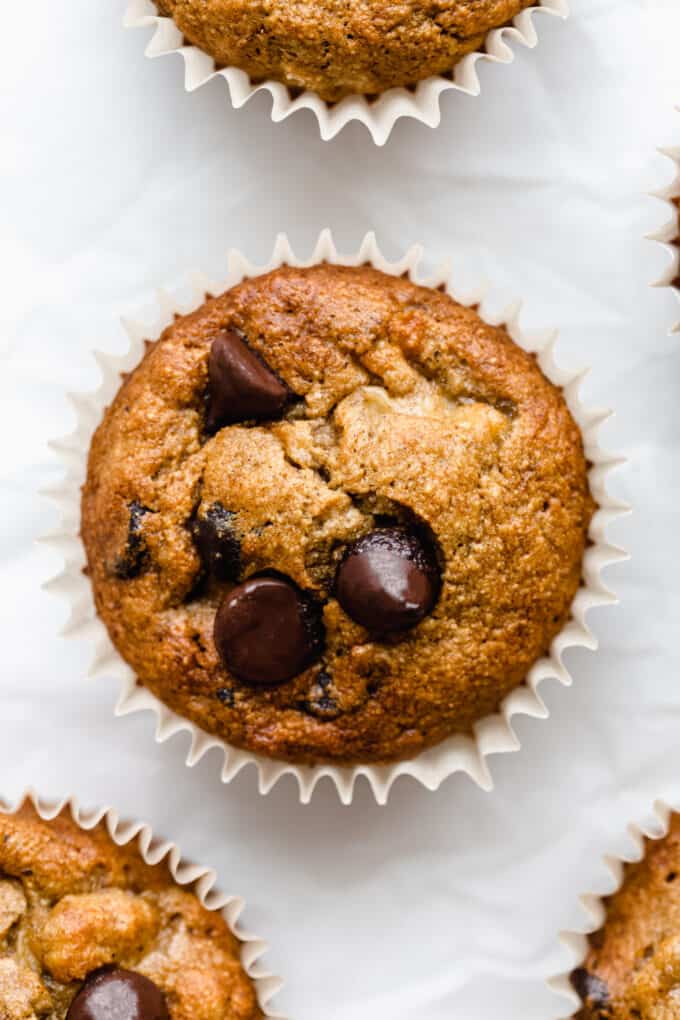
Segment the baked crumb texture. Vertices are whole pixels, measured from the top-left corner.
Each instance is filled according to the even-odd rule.
[[[171,709],[231,744],[295,763],[357,763],[405,759],[455,733],[467,733],[518,685],[570,616],[593,508],[581,436],[560,391],[543,376],[534,357],[447,295],[371,269],[322,265],[306,269],[285,267],[244,282],[171,325],[124,383],[93,438],[82,502],[82,532],[97,608],[117,649],[145,685]],[[216,651],[212,633],[217,609],[234,582],[273,569],[319,600],[323,608],[324,646],[314,662],[300,674],[273,689],[250,687],[228,674]],[[346,614],[333,594],[336,571],[349,544],[383,526],[414,527],[430,536],[438,551],[442,585],[435,607],[412,629],[378,639]],[[206,430],[207,361],[214,338],[225,329],[235,330],[289,389],[292,397],[282,415],[270,422],[231,424],[210,435]],[[233,580],[221,580],[205,568],[196,544],[196,523],[212,514],[230,536],[227,555]]]
[[[0,813],[0,1017],[4,1020],[63,1020],[88,974],[111,964],[146,976],[164,992],[171,1020],[254,1020],[261,1017],[253,985],[239,963],[239,943],[220,914],[203,908],[195,895],[174,884],[166,865],[147,866],[134,843],[118,848],[102,824],[87,832],[79,827],[66,810],[51,822],[43,821],[28,802],[15,814]]]
[[[680,1015],[680,814],[671,815],[669,832],[662,840],[645,840],[645,854],[641,861],[626,865],[623,883],[618,891],[605,900],[606,918],[602,927],[590,937],[590,949],[583,965],[572,973],[572,983],[584,1003],[577,1015],[578,1020],[676,1020]]]
[[[309,89],[330,103],[352,94],[376,95],[392,87],[413,85],[424,78],[449,72],[465,54],[482,49],[488,31],[501,27],[536,0],[346,0],[188,0],[156,0],[160,14],[172,17],[188,41],[210,54],[220,66],[232,66],[245,70],[254,82],[274,78],[294,90]]]

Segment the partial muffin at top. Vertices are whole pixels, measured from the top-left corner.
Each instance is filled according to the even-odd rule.
[[[602,927],[590,937],[590,949],[583,965],[572,973],[572,982],[583,1003],[577,1020],[675,1020],[680,1017],[680,815],[673,814],[668,835],[659,840],[645,840],[645,854],[640,861],[626,865],[623,883],[613,895],[605,900],[606,917]]]
[[[349,94],[378,94],[392,87],[412,85],[429,76],[446,73],[466,54],[481,48],[488,31],[503,26],[534,0],[349,0],[234,0],[156,0],[160,12],[172,17],[188,41],[209,53],[220,65],[241,68],[255,81],[273,78],[292,88],[310,89],[331,103]]]
[[[85,832],[66,811],[51,821],[43,821],[28,801],[15,815],[0,813],[0,1017],[4,1020],[202,1020],[260,1020],[254,987],[239,963],[239,945],[221,914],[205,909],[193,893],[176,885],[166,865],[147,866],[134,842],[120,847],[111,839],[103,823]]]
[[[533,356],[447,295],[371,269],[323,265],[305,269],[286,267],[242,283],[170,325],[122,386],[93,438],[82,502],[82,531],[97,608],[118,650],[147,687],[175,711],[236,746],[297,762],[368,762],[406,758],[454,733],[469,733],[523,678],[564,624],[578,586],[592,508],[581,436],[560,391],[543,376]]]

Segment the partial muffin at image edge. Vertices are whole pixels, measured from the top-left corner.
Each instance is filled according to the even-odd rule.
[[[205,908],[194,893],[174,882],[167,864],[147,865],[134,841],[119,847],[110,836],[103,822],[87,830],[79,826],[66,808],[54,819],[46,822],[28,800],[14,813],[0,812],[0,1015],[5,1020],[101,1020],[121,1016],[152,1020],[258,1020],[262,1017],[253,984],[239,962],[240,945],[220,913]]]
[[[219,66],[232,66],[244,70],[254,82],[274,78],[294,90],[303,89],[315,92],[325,101],[334,103],[351,94],[375,95],[397,86],[410,86],[430,76],[447,74],[464,55],[480,49],[489,31],[507,25],[519,12],[533,4],[536,0],[439,0],[435,4],[421,0],[409,0],[405,3],[358,0],[342,5],[333,0],[322,0],[313,6],[281,0],[251,3],[235,0],[156,0],[160,15],[171,16],[188,41],[211,55]]]
[[[82,532],[96,605],[116,648],[143,684],[175,712],[230,744],[294,763],[360,763],[407,759],[455,733],[467,733],[517,686],[570,617],[593,509],[581,436],[559,389],[545,379],[534,358],[513,343],[504,328],[491,326],[447,295],[365,267],[356,269],[325,265],[304,269],[285,267],[245,281],[170,325],[123,384],[92,440],[82,502]]]
[[[575,1014],[576,1020],[668,1020],[679,1015],[678,992],[680,985],[680,815],[675,813],[670,816],[668,833],[660,839],[644,839],[644,856],[638,861],[625,864],[623,880],[616,892],[604,899],[605,919],[600,928],[589,936],[589,947],[583,963],[571,973],[571,982],[582,1003],[580,1010]]]

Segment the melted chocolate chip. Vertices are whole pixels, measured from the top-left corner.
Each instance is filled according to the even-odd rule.
[[[610,1001],[608,985],[600,978],[581,967],[574,970],[571,975],[571,984],[585,1005],[592,1009],[601,1010],[606,1008]]]
[[[80,991],[72,1002],[67,1014],[67,1020],[169,1020],[170,1016],[164,995],[152,981],[138,973],[113,967],[104,967],[89,975]]]
[[[254,353],[234,330],[224,330],[213,340],[208,360],[209,400],[206,427],[209,432],[215,432],[225,425],[252,420],[268,420],[281,416],[290,392],[259,356]]]
[[[375,633],[385,633],[405,630],[414,626],[434,607],[440,591],[440,577],[434,550],[424,538],[405,528],[396,527],[374,530],[349,547],[336,573],[335,593],[342,607],[353,620]]]
[[[144,515],[152,512],[137,501],[133,501],[128,505],[129,515],[128,532],[125,549],[121,556],[117,557],[114,563],[113,572],[116,577],[122,580],[129,580],[138,576],[149,563],[149,555],[142,531]]]
[[[215,503],[208,510],[206,514],[193,520],[191,526],[193,537],[206,570],[219,581],[234,581],[238,579],[241,567],[239,538],[234,526],[235,514],[219,503]]]
[[[273,573],[253,576],[230,591],[221,603],[215,619],[214,638],[218,652],[228,670],[242,682],[256,686],[273,686],[286,682],[308,667],[321,650],[324,634],[320,605],[313,597],[302,591],[288,578]]]

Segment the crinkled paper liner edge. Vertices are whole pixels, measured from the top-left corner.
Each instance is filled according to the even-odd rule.
[[[347,123],[356,120],[364,124],[377,145],[384,145],[397,120],[403,117],[410,117],[435,128],[441,120],[440,95],[449,90],[457,90],[473,96],[480,94],[480,83],[476,66],[478,60],[507,64],[513,62],[514,56],[510,43],[519,43],[533,49],[539,42],[533,17],[538,13],[566,18],[569,13],[568,0],[542,0],[517,14],[510,25],[490,31],[485,40],[484,51],[468,54],[454,66],[451,78],[435,75],[421,82],[411,91],[405,88],[391,88],[372,102],[360,95],[350,96],[335,104],[326,103],[315,92],[305,91],[293,98],[285,85],[271,79],[254,85],[244,70],[230,67],[217,70],[213,58],[195,46],[186,45],[182,34],[171,18],[160,16],[152,0],[129,0],[123,24],[130,28],[153,27],[155,31],[144,52],[150,58],[179,53],[183,59],[185,89],[190,93],[218,75],[226,81],[233,107],[239,109],[258,91],[267,90],[272,98],[271,119],[278,123],[302,108],[311,110],[317,118],[322,140],[329,140],[336,136]]]
[[[598,446],[597,431],[610,412],[585,408],[579,397],[579,388],[587,372],[569,373],[560,368],[554,357],[557,332],[526,333],[519,325],[521,303],[514,304],[500,316],[494,316],[485,306],[486,286],[474,293],[463,293],[451,282],[448,266],[425,278],[418,270],[424,250],[414,245],[398,262],[388,262],[380,251],[373,233],[366,235],[357,254],[347,257],[337,253],[330,231],[324,229],[309,260],[298,259],[284,234],[278,236],[268,265],[255,266],[236,250],[228,252],[226,276],[216,282],[196,273],[190,278],[191,296],[182,303],[163,291],[158,294],[157,314],[151,322],[123,321],[131,343],[128,352],[120,357],[94,353],[104,379],[94,395],[70,395],[79,422],[73,434],[51,444],[66,468],[65,480],[45,492],[62,510],[62,525],[44,541],[63,557],[63,570],[44,587],[66,598],[72,611],[63,633],[93,641],[97,650],[89,674],[94,677],[117,677],[121,692],[115,713],[120,716],[148,709],[156,715],[156,741],[163,742],[181,731],[191,736],[187,764],[193,765],[214,747],[223,752],[222,782],[229,782],[248,764],[256,766],[260,793],[268,793],[281,777],[290,774],[298,781],[300,800],[306,804],[323,776],[333,781],[343,804],[350,804],[358,777],[366,778],[379,804],[384,804],[398,776],[409,775],[433,791],[452,773],[464,771],[485,791],[494,787],[486,757],[519,749],[520,742],[511,725],[514,714],[546,719],[549,713],[538,691],[540,683],[549,676],[568,686],[573,682],[562,657],[572,646],[596,650],[598,641],[586,624],[586,614],[593,608],[618,602],[601,578],[604,567],[627,558],[625,551],[608,543],[606,533],[609,523],[629,510],[607,492],[606,475],[623,460],[609,456]],[[592,520],[583,566],[583,582],[572,604],[570,620],[552,642],[550,654],[535,663],[524,682],[504,699],[498,713],[478,721],[473,736],[456,735],[408,760],[382,765],[338,766],[300,766],[264,757],[229,745],[172,712],[149,691],[136,683],[134,673],[117,653],[95,611],[89,580],[84,576],[85,556],[79,536],[81,486],[84,480],[91,436],[120,385],[120,373],[132,370],[144,356],[144,340],[156,338],[177,314],[185,314],[202,304],[207,294],[219,294],[242,280],[285,264],[304,266],[325,262],[349,265],[369,264],[393,276],[408,274],[415,283],[443,288],[464,305],[474,305],[487,323],[505,324],[514,342],[535,353],[542,371],[563,390],[569,407],[582,432],[586,456],[590,464],[589,481],[598,509]]]
[[[605,899],[618,892],[624,881],[626,864],[639,862],[644,857],[646,840],[660,840],[668,834],[672,814],[679,809],[662,800],[656,800],[653,805],[650,818],[644,822],[629,825],[627,830],[630,841],[629,847],[622,856],[604,856],[603,860],[608,874],[605,890],[581,896],[579,900],[586,918],[583,927],[576,931],[560,932],[560,939],[573,959],[568,969],[548,981],[549,987],[569,1003],[569,1013],[559,1013],[561,1020],[574,1017],[574,1012],[584,1004],[572,986],[570,978],[572,971],[584,963],[590,947],[590,937],[602,927],[606,917]]]
[[[665,202],[669,210],[668,218],[658,230],[648,235],[648,239],[659,242],[667,254],[667,265],[662,275],[653,285],[657,287],[671,287],[680,305],[680,239],[679,212],[674,200],[680,199],[680,147],[660,148],[659,152],[673,160],[675,172],[672,180],[663,188],[652,193],[652,197],[659,198]],[[669,331],[672,333],[680,333],[680,318]]]
[[[186,860],[177,844],[155,836],[149,823],[121,818],[117,811],[110,807],[84,808],[73,794],[61,798],[44,798],[31,787],[14,800],[0,795],[0,813],[15,814],[26,801],[30,802],[43,820],[52,820],[66,808],[76,824],[85,830],[90,830],[103,821],[113,841],[120,847],[135,841],[146,864],[155,865],[165,861],[173,879],[179,886],[188,887],[208,910],[221,913],[230,929],[241,945],[241,964],[254,984],[259,1004],[265,1016],[274,1020],[284,1020],[283,1015],[269,1008],[269,1003],[284,984],[280,978],[269,973],[262,965],[261,958],[270,949],[266,941],[241,929],[238,922],[245,906],[244,900],[234,895],[226,895],[216,887],[217,875],[211,868]]]

